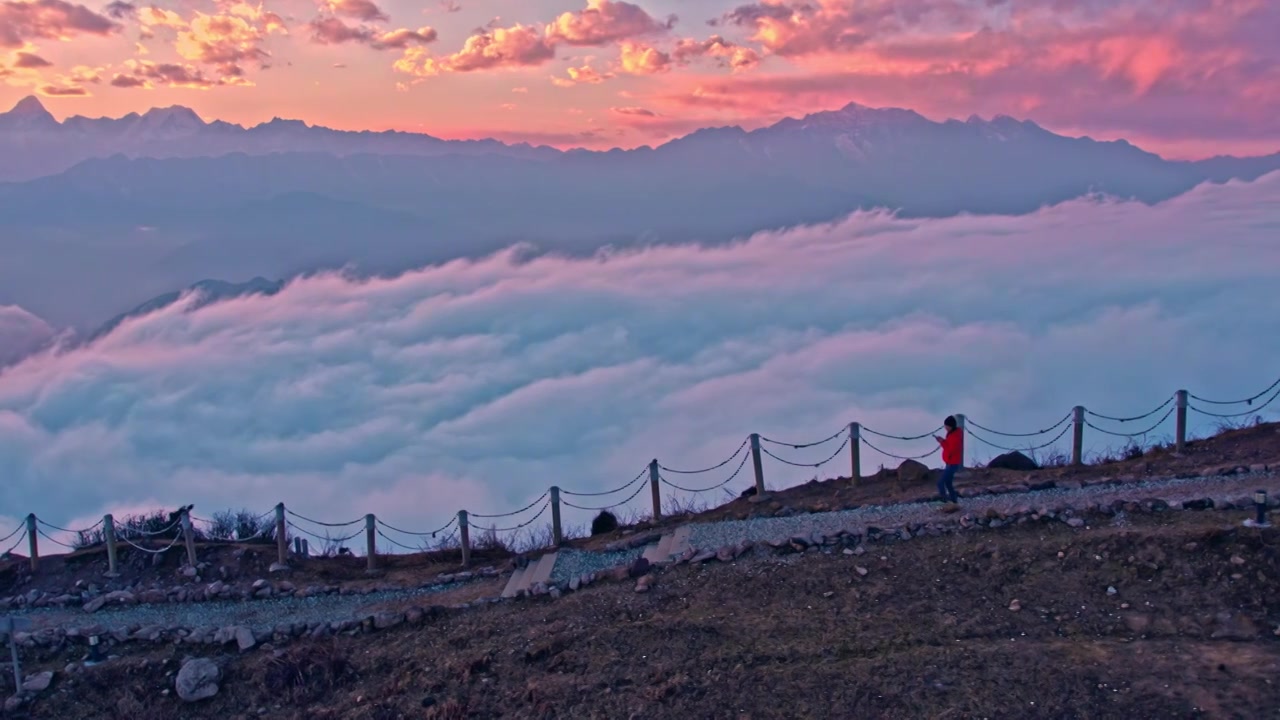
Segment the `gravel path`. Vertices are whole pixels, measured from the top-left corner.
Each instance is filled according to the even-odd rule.
[[[983,513],[989,508],[1007,514],[1023,507],[1033,509],[1061,504],[1081,508],[1090,502],[1159,498],[1172,504],[1209,497],[1218,500],[1248,496],[1256,489],[1266,489],[1273,498],[1280,489],[1280,479],[1275,472],[1218,477],[1138,481],[1119,486],[1099,485],[1077,489],[1054,489],[967,498],[961,500],[961,512],[970,514]],[[793,536],[809,536],[816,532],[831,535],[843,530],[860,530],[868,526],[895,528],[907,524],[925,523],[945,517],[938,503],[913,502],[882,506],[866,506],[851,510],[693,525],[690,543],[695,548],[712,550],[744,541],[784,540]]]
[[[346,595],[335,594],[300,598],[284,597],[246,601],[212,601],[196,603],[143,604],[108,607],[92,614],[77,610],[46,608],[22,612],[38,627],[99,625],[107,629],[130,626],[222,627],[240,625],[256,630],[269,629],[283,623],[309,623],[360,618],[364,616],[362,609],[377,603],[430,596],[457,588],[464,583],[452,583],[426,588]]]
[[[327,595],[301,598],[289,597],[249,601],[223,601],[183,604],[147,604],[106,608],[90,616],[78,610],[40,609],[20,613],[31,617],[38,627],[100,625],[107,628],[127,626],[181,626],[190,628],[241,625],[260,631],[284,623],[309,623],[360,618],[363,610],[376,603],[430,596],[459,587],[461,582],[427,588],[383,591],[365,595]],[[1249,496],[1256,489],[1265,489],[1273,496],[1280,492],[1280,474],[1269,472],[1221,477],[1139,481],[1120,486],[1102,485],[1073,489],[1055,489],[975,497],[961,500],[962,511],[974,515],[990,508],[1002,513],[1059,505],[1081,508],[1091,502],[1157,498],[1173,503],[1210,497],[1218,501]],[[835,534],[842,530],[861,530],[868,526],[889,528],[941,519],[939,504],[914,502],[823,513],[803,513],[790,516],[693,524],[691,530],[690,545],[700,549],[714,549],[747,541],[783,540],[796,535]],[[563,583],[576,576],[631,563],[644,552],[642,547],[618,552],[592,552],[570,549],[561,550],[551,576],[553,583]]]

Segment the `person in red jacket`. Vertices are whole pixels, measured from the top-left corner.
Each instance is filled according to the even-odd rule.
[[[939,494],[943,500],[958,503],[959,499],[953,484],[955,474],[961,468],[963,456],[963,431],[958,428],[955,416],[947,416],[944,421],[947,436],[943,437],[933,436],[942,447],[942,460],[944,464],[944,469],[938,483]]]

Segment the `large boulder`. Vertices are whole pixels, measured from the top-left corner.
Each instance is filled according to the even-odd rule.
[[[898,480],[907,483],[915,483],[925,480],[929,475],[929,468],[925,465],[915,460],[904,460],[897,469]]]
[[[213,697],[218,691],[221,672],[217,664],[208,658],[194,658],[185,662],[176,676],[175,685],[178,696],[184,701],[192,702]]]
[[[1004,469],[1016,471],[1031,471],[1040,469],[1036,462],[1022,453],[1017,451],[1013,451],[1000,455],[993,459],[988,463],[988,467],[994,469]]]

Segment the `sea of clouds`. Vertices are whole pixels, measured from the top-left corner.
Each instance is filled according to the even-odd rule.
[[[1183,387],[1205,397],[1249,396],[1280,376],[1280,172],[1247,184],[1207,185],[1158,206],[1085,198],[1025,216],[903,220],[881,213],[859,213],[835,224],[761,233],[729,247],[661,247],[578,260],[528,256],[517,249],[482,260],[430,267],[392,279],[355,280],[336,274],[297,279],[275,297],[249,297],[190,311],[182,303],[127,323],[87,348],[34,355],[0,373],[0,535],[30,511],[62,527],[88,525],[103,514],[195,502],[197,516],[242,506],[262,513],[279,501],[308,517],[344,522],[370,511],[399,528],[431,530],[462,508],[487,514],[520,508],[554,484],[578,491],[600,491],[627,483],[654,457],[672,468],[702,467],[722,461],[751,431],[793,443],[822,439],[853,420],[883,432],[912,435],[931,431],[949,413],[962,412],[989,428],[1026,432],[1054,423],[1078,403],[1110,416],[1143,413]],[[765,477],[776,487],[849,472],[843,455],[817,473],[765,458]],[[829,445],[806,450],[770,448],[789,459],[812,463],[835,450]],[[901,455],[929,451],[933,441],[898,442],[876,439],[878,446]],[[668,476],[679,484],[702,488],[722,480],[737,462],[703,477]],[[1121,447],[1124,441],[1088,431],[1086,452]],[[863,471],[898,462],[864,448]],[[996,452],[970,439],[969,459],[986,460]],[[1192,431],[1208,432],[1216,421],[1192,414]],[[566,509],[567,524],[586,524],[590,513]],[[728,488],[736,493],[751,483],[749,466]],[[1171,435],[1171,419],[1151,439]],[[630,505],[645,508],[648,491]],[[1094,421],[1119,430],[1139,427]]]

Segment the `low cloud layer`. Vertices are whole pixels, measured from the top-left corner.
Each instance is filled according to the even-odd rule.
[[[672,468],[702,467],[721,461],[752,431],[793,443],[821,439],[854,419],[883,432],[913,435],[931,430],[949,413],[963,412],[988,427],[1024,432],[1053,423],[1077,403],[1111,416],[1144,413],[1182,386],[1208,397],[1241,397],[1262,388],[1279,374],[1280,318],[1275,311],[1275,268],[1280,267],[1280,176],[1279,172],[1251,184],[1210,185],[1158,206],[1085,199],[1024,216],[908,220],[863,213],[833,225],[764,233],[726,248],[670,247],[575,261],[507,253],[477,263],[457,262],[386,280],[356,282],[334,275],[297,280],[276,296],[232,300],[187,313],[179,305],[127,323],[87,349],[30,359],[0,374],[0,499],[6,515],[34,512],[63,527],[121,508],[194,502],[199,515],[234,505],[264,511],[280,500],[307,516],[344,521],[372,511],[397,527],[435,529],[460,507],[486,514],[520,508],[553,484],[583,492],[622,486],[655,456]],[[764,458],[767,480],[778,487],[803,482],[815,473]],[[720,481],[737,463],[704,477],[668,476],[678,483],[702,488]],[[930,451],[927,441],[876,443],[898,455]],[[835,447],[776,452],[795,461],[819,461]],[[1124,444],[1089,430],[1086,451]],[[898,462],[864,449],[864,471]],[[989,458],[993,452],[970,440],[970,457]],[[819,474],[847,473],[844,455]],[[588,513],[566,510],[566,523],[586,523]],[[1192,430],[1211,430],[1208,419],[1193,415]],[[736,492],[750,483],[746,473],[728,487]]]

